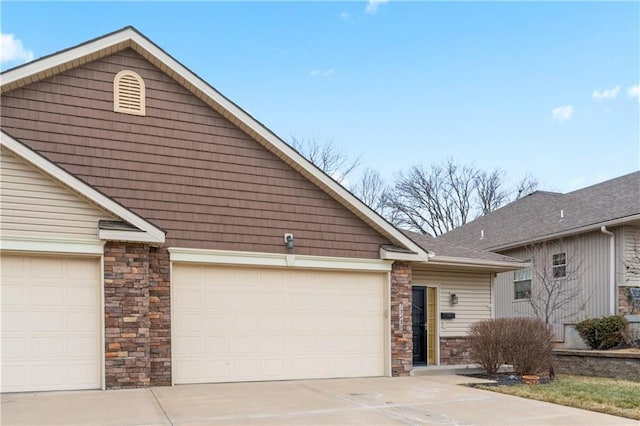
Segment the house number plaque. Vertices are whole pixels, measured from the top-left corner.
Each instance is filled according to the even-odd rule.
[[[399,306],[399,328],[402,329],[404,325],[404,307],[403,303],[400,303]]]

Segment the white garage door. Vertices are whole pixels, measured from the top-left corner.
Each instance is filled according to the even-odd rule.
[[[385,352],[385,288],[386,274],[264,269],[174,264],[172,275],[173,309],[172,314],[174,383],[199,383],[314,378],[384,376]]]
[[[1,378],[2,392],[82,389],[93,389],[101,387],[100,314],[100,263],[97,259],[3,255],[1,259],[1,301],[2,317]]]

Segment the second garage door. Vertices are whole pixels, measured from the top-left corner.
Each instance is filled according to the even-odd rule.
[[[173,310],[172,315],[174,380],[175,384],[314,378],[382,376],[385,372],[385,294],[387,274],[379,273],[262,269],[181,264],[174,264],[172,274]]]

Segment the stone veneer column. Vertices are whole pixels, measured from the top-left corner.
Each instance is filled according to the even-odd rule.
[[[411,285],[412,281],[412,273],[410,265],[405,262],[394,262],[391,273],[391,367],[393,376],[405,376],[409,375],[413,366],[412,317],[411,313],[412,297]]]
[[[150,361],[149,278],[149,246],[144,244],[136,244],[116,242],[107,242],[104,251],[105,332],[105,360],[106,388],[111,389],[145,387],[150,385]]]
[[[170,386],[172,381],[171,374],[171,327],[170,304],[170,263],[169,252],[163,248],[151,248],[149,259],[150,272],[149,283],[149,289],[150,303],[149,307],[150,329],[151,386]]]

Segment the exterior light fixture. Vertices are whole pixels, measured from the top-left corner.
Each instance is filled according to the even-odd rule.
[[[289,233],[285,233],[287,234],[284,234],[284,243],[286,246],[288,251],[289,250],[293,250],[295,246],[294,245],[294,238],[293,234]]]
[[[454,305],[458,304],[458,298],[457,294],[453,293],[450,293],[449,299],[450,297],[450,302],[453,306]]]

